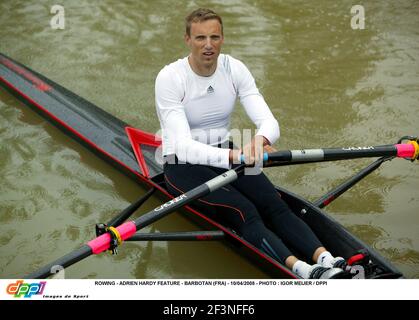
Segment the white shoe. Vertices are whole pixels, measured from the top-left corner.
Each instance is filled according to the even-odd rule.
[[[347,262],[344,258],[340,257],[336,257],[332,260],[332,264],[333,268],[339,268],[345,271],[347,271],[346,269],[348,266]]]
[[[340,268],[330,268],[324,267],[318,264],[314,264],[311,268],[309,279],[344,279],[348,278],[348,274],[343,270]]]

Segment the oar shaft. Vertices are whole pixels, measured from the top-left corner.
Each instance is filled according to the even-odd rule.
[[[268,154],[268,160],[283,163],[300,163],[315,162],[330,161],[374,157],[395,157],[410,158],[414,159],[417,155],[418,149],[417,143],[405,143],[407,144],[386,145],[378,146],[360,147],[338,148],[311,149],[295,150],[288,150],[280,151]]]
[[[296,150],[288,150],[275,152],[268,155],[269,160],[283,162],[281,161],[292,162],[310,162],[329,161],[369,157],[392,156],[397,156],[397,149],[395,145],[386,145],[387,146],[341,148],[310,149]]]
[[[92,254],[92,249],[88,245],[84,245],[76,250],[60,258],[53,262],[48,264],[34,272],[24,277],[26,279],[40,279],[45,278],[56,273],[62,268],[65,268],[76,263],[77,262],[85,258],[86,258]]]
[[[170,213],[182,207],[196,199],[204,196],[236,180],[238,176],[244,169],[244,165],[241,165],[236,168],[228,171],[187,192],[165,203],[160,206],[136,219],[134,222],[138,230],[145,227],[158,220]]]

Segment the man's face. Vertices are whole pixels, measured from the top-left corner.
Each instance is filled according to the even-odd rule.
[[[215,64],[220,53],[224,38],[223,38],[221,25],[218,20],[212,19],[201,22],[191,23],[190,36],[185,35],[185,40],[191,51],[191,58],[194,60],[194,64],[199,68],[211,68]]]

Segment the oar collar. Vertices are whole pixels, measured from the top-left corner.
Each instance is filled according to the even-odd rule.
[[[414,154],[411,159],[412,163],[415,160],[419,160],[419,145],[417,141],[418,140],[412,140],[408,141],[408,144],[412,144],[413,145],[415,150]]]

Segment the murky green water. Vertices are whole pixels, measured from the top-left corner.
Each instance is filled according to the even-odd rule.
[[[280,148],[324,147],[385,144],[392,143],[405,134],[418,135],[419,87],[419,3],[415,1],[365,1],[366,21],[365,30],[353,30],[350,26],[352,1],[123,1],[69,1],[65,3],[65,30],[53,30],[50,26],[52,1],[20,1],[2,0],[0,4],[0,51],[27,65],[96,104],[134,126],[153,132],[159,128],[154,109],[154,78],[163,65],[188,54],[183,42],[183,18],[189,11],[204,4],[215,9],[224,17],[226,43],[224,51],[244,61],[253,73],[261,91],[281,125],[282,138],[276,146]],[[72,250],[92,237],[94,223],[107,220],[145,191],[72,141],[0,88],[0,278],[18,277]],[[354,233],[381,253],[410,278],[419,278],[419,198],[418,194],[419,166],[402,160],[395,160],[386,164],[330,206],[327,211]],[[263,273],[219,243],[164,243],[126,244],[117,257],[104,255],[90,258],[70,268],[67,277],[130,278],[180,278],[265,277]],[[313,201],[367,164],[368,160],[266,169],[273,181]],[[154,225],[156,231],[193,230],[197,228],[176,213]],[[251,124],[238,106],[232,127],[245,128]],[[162,200],[155,196],[144,207],[143,212],[159,204]]]

